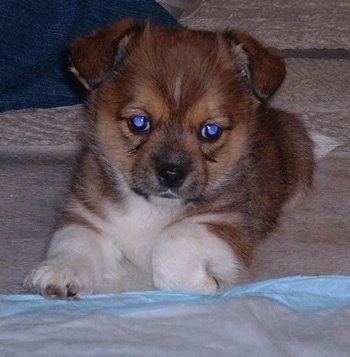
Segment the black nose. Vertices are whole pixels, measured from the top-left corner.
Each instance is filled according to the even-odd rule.
[[[171,164],[163,166],[162,166],[157,169],[157,175],[158,179],[163,186],[170,188],[178,188],[182,185],[185,180],[188,173],[188,169],[181,165]]]

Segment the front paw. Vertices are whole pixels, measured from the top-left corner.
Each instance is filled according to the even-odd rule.
[[[205,265],[200,262],[192,264],[183,264],[181,261],[181,266],[177,264],[169,264],[169,262],[163,261],[155,261],[153,266],[154,272],[153,277],[155,286],[160,290],[181,291],[196,293],[210,294],[219,291],[220,287],[216,277],[209,271]]]
[[[155,286],[160,289],[192,292],[208,294],[231,288],[237,280],[241,265],[230,246],[224,241],[209,231],[205,225],[188,222],[180,222],[168,228],[160,238],[154,248],[152,254],[152,259],[153,277]]]
[[[46,264],[44,263],[36,269],[29,273],[25,279],[23,284],[26,289],[27,290],[32,293],[38,293],[49,298],[72,299],[76,299],[83,294],[88,293],[87,288],[71,269],[57,266],[53,264]]]

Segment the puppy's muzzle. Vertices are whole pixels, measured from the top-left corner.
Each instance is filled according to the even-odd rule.
[[[159,182],[163,187],[171,189],[175,189],[181,187],[185,180],[188,174],[188,164],[187,167],[183,164],[173,164],[169,163],[164,165],[159,165],[156,169],[157,178]]]

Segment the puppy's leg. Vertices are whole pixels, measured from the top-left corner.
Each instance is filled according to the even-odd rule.
[[[122,261],[122,254],[114,244],[107,237],[100,234],[96,231],[77,225],[71,225],[58,230],[55,234],[52,241],[47,255],[47,259],[42,262],[37,269],[34,270],[25,278],[24,285],[29,291],[53,298],[65,298],[70,299],[79,297],[80,295],[89,294],[96,291],[106,275],[111,271],[118,270],[117,265]]]
[[[155,286],[160,289],[195,292],[202,293],[212,293],[232,287],[237,280],[242,264],[231,247],[226,242],[210,231],[205,224],[188,222],[180,222],[167,229],[157,242],[154,248],[152,257],[153,277]]]

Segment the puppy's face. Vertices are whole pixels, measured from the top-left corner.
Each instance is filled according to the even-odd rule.
[[[156,196],[181,199],[188,201],[199,199],[218,189],[225,180],[229,180],[236,163],[243,154],[247,143],[249,122],[261,100],[268,98],[276,88],[257,88],[263,93],[259,99],[251,88],[255,80],[249,70],[249,60],[233,33],[219,34],[192,31],[182,28],[168,29],[151,25],[142,26],[130,21],[97,32],[88,38],[77,40],[72,47],[72,60],[75,72],[90,91],[90,108],[95,119],[95,129],[100,145],[114,168],[132,190],[144,196]],[[84,56],[81,51],[87,51]]]

